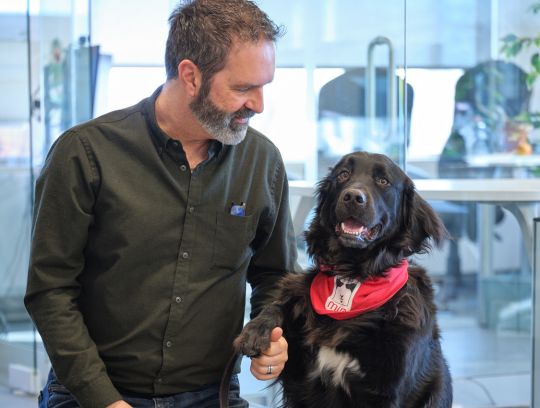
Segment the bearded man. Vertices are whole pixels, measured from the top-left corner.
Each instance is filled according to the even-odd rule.
[[[263,111],[263,87],[273,80],[275,68],[275,41],[283,32],[253,2],[245,0],[191,0],[183,3],[171,13],[165,60],[167,80],[153,95],[128,108],[110,113],[68,130],[53,145],[37,182],[32,249],[25,304],[43,340],[53,368],[40,398],[40,407],[124,408],[129,407],[218,407],[218,384],[232,351],[232,342],[243,326],[246,282],[252,286],[252,316],[261,309],[278,279],[295,266],[296,252],[288,201],[288,185],[284,165],[277,148],[266,137],[248,126],[250,117]],[[277,378],[287,359],[287,343],[279,326],[272,331],[270,348],[251,362],[251,371],[259,380]],[[237,376],[232,376],[229,406],[244,407],[248,404],[240,396]]]

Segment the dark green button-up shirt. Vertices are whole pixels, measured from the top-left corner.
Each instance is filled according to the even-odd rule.
[[[162,395],[186,391],[219,381],[230,354],[232,341],[242,328],[246,280],[252,285],[252,310],[257,310],[278,278],[295,266],[296,253],[288,202],[288,185],[283,163],[278,150],[267,138],[250,128],[242,144],[226,147],[214,141],[207,160],[191,171],[180,143],[167,137],[157,126],[154,107],[159,88],[153,96],[130,108],[110,113],[72,129],[60,137],[51,150],[37,183],[32,249],[25,303],[41,335],[58,378],[75,396],[83,407],[101,408],[120,398],[119,390],[141,394]],[[232,205],[245,206],[244,215],[231,215]]]

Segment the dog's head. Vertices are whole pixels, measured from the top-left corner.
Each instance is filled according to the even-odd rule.
[[[345,259],[377,260],[377,265],[384,269],[399,262],[406,256],[427,251],[430,247],[430,237],[439,245],[446,235],[446,231],[440,219],[426,201],[417,194],[412,180],[390,159],[384,155],[356,152],[344,156],[323,180],[318,185],[317,195],[318,201],[314,218],[306,234],[309,252],[311,256],[329,263],[333,263],[343,258],[342,254],[346,253]]]

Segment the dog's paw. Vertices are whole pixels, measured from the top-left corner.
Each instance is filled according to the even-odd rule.
[[[270,336],[275,325],[261,319],[256,318],[248,323],[244,328],[240,335],[235,339],[234,344],[235,351],[249,357],[258,357],[262,352],[270,347]]]

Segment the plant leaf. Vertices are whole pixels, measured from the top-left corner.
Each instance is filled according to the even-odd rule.
[[[527,73],[526,80],[527,86],[530,90],[533,87],[534,83],[538,76],[538,72],[534,71]]]
[[[540,112],[531,112],[529,116],[529,123],[531,123],[532,124],[534,128],[540,128]]]
[[[521,51],[523,47],[523,42],[521,41],[519,41],[515,43],[510,47],[509,48],[508,52],[509,56],[515,56]]]
[[[531,64],[536,71],[538,75],[539,72],[540,74],[540,58],[539,53],[535,53],[531,58]]]
[[[537,3],[533,3],[530,7],[530,12],[531,10],[534,14],[538,14],[536,13],[540,12],[540,2],[535,2]]]
[[[515,34],[509,34],[500,39],[504,43],[515,42],[518,38]]]

